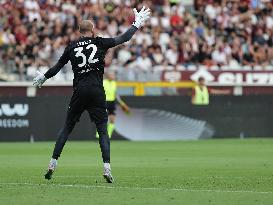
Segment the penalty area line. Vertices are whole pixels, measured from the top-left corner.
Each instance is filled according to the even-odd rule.
[[[242,193],[261,194],[273,194],[273,192],[265,191],[242,190],[228,190],[200,189],[196,189],[176,188],[170,188],[150,187],[137,187],[117,186],[111,186],[95,185],[75,184],[48,184],[42,183],[44,184],[26,183],[6,182],[2,182],[0,185],[26,186],[30,186],[34,187],[45,186],[57,187],[66,188],[82,188],[87,189],[94,188],[113,189],[124,189],[141,190],[145,190],[164,191],[187,192],[195,192],[199,193],[202,192],[221,193]]]

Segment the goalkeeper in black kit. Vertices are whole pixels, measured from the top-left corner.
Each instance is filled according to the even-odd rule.
[[[56,75],[69,60],[71,62],[74,75],[73,86],[73,94],[68,109],[64,126],[60,131],[55,146],[45,177],[48,180],[52,178],[52,174],[56,169],[57,165],[57,161],[60,156],[64,146],[77,121],[78,121],[82,113],[86,110],[88,111],[90,118],[96,125],[99,136],[99,141],[104,165],[103,176],[108,183],[113,183],[114,179],[111,173],[110,162],[110,143],[107,130],[107,126],[108,116],[106,108],[106,103],[105,92],[103,86],[104,60],[107,50],[130,40],[139,28],[144,25],[145,21],[150,18],[150,9],[143,7],[138,13],[136,9],[133,10],[135,15],[135,20],[131,27],[122,35],[114,38],[103,38],[94,36],[94,26],[91,20],[85,20],[80,23],[79,28],[81,35],[79,39],[69,44],[65,49],[57,64],[48,70],[45,74],[38,72],[33,81],[33,85],[40,87],[48,79]]]

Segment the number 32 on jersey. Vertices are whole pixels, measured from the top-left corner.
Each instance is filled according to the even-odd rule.
[[[75,52],[76,50],[76,52],[75,56],[77,57],[81,57],[82,59],[82,63],[78,64],[79,67],[82,67],[86,65],[87,63],[87,56],[83,53],[81,52],[84,50],[84,47],[78,47],[74,49]],[[85,49],[90,50],[88,49],[92,48],[92,51],[89,57],[88,58],[88,63],[90,64],[95,63],[99,61],[97,58],[95,60],[94,57],[97,51],[97,46],[93,44],[89,44],[89,45],[85,47]]]

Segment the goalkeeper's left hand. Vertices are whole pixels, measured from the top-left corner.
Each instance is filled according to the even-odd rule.
[[[140,11],[139,13],[136,9],[136,8],[133,9],[135,16],[135,21],[132,25],[138,28],[139,28],[144,25],[145,21],[150,18],[150,10],[149,8],[145,8],[145,6],[144,5]]]
[[[44,74],[38,71],[36,72],[37,76],[33,79],[33,84],[34,86],[38,86],[40,89],[42,85],[47,79],[44,75]]]

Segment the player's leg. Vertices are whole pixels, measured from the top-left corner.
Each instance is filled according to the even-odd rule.
[[[111,173],[110,160],[110,141],[107,129],[108,114],[105,108],[89,108],[88,110],[91,121],[95,122],[97,131],[99,135],[99,142],[102,155],[103,162],[104,166],[104,170],[103,175],[107,182],[109,183],[113,183],[114,180]]]
[[[69,135],[72,131],[76,123],[79,119],[83,111],[83,107],[79,99],[75,93],[74,93],[71,99],[70,104],[68,109],[64,127],[62,128],[58,134],[58,137],[56,142],[55,145],[51,160],[50,161],[47,172],[45,175],[46,180],[47,179],[51,179],[53,173],[57,166],[57,161],[60,156],[64,146],[67,140]]]
[[[110,142],[107,130],[107,123],[96,123],[96,127],[98,131],[99,135],[99,142],[101,150],[102,155],[103,163],[109,163],[110,165]]]
[[[64,146],[67,140],[69,135],[72,131],[75,126],[76,123],[79,119],[82,113],[82,111],[78,112],[73,111],[69,108],[66,119],[64,127],[62,128],[58,134],[58,136],[54,149],[52,156],[53,159],[58,159],[60,156]]]

